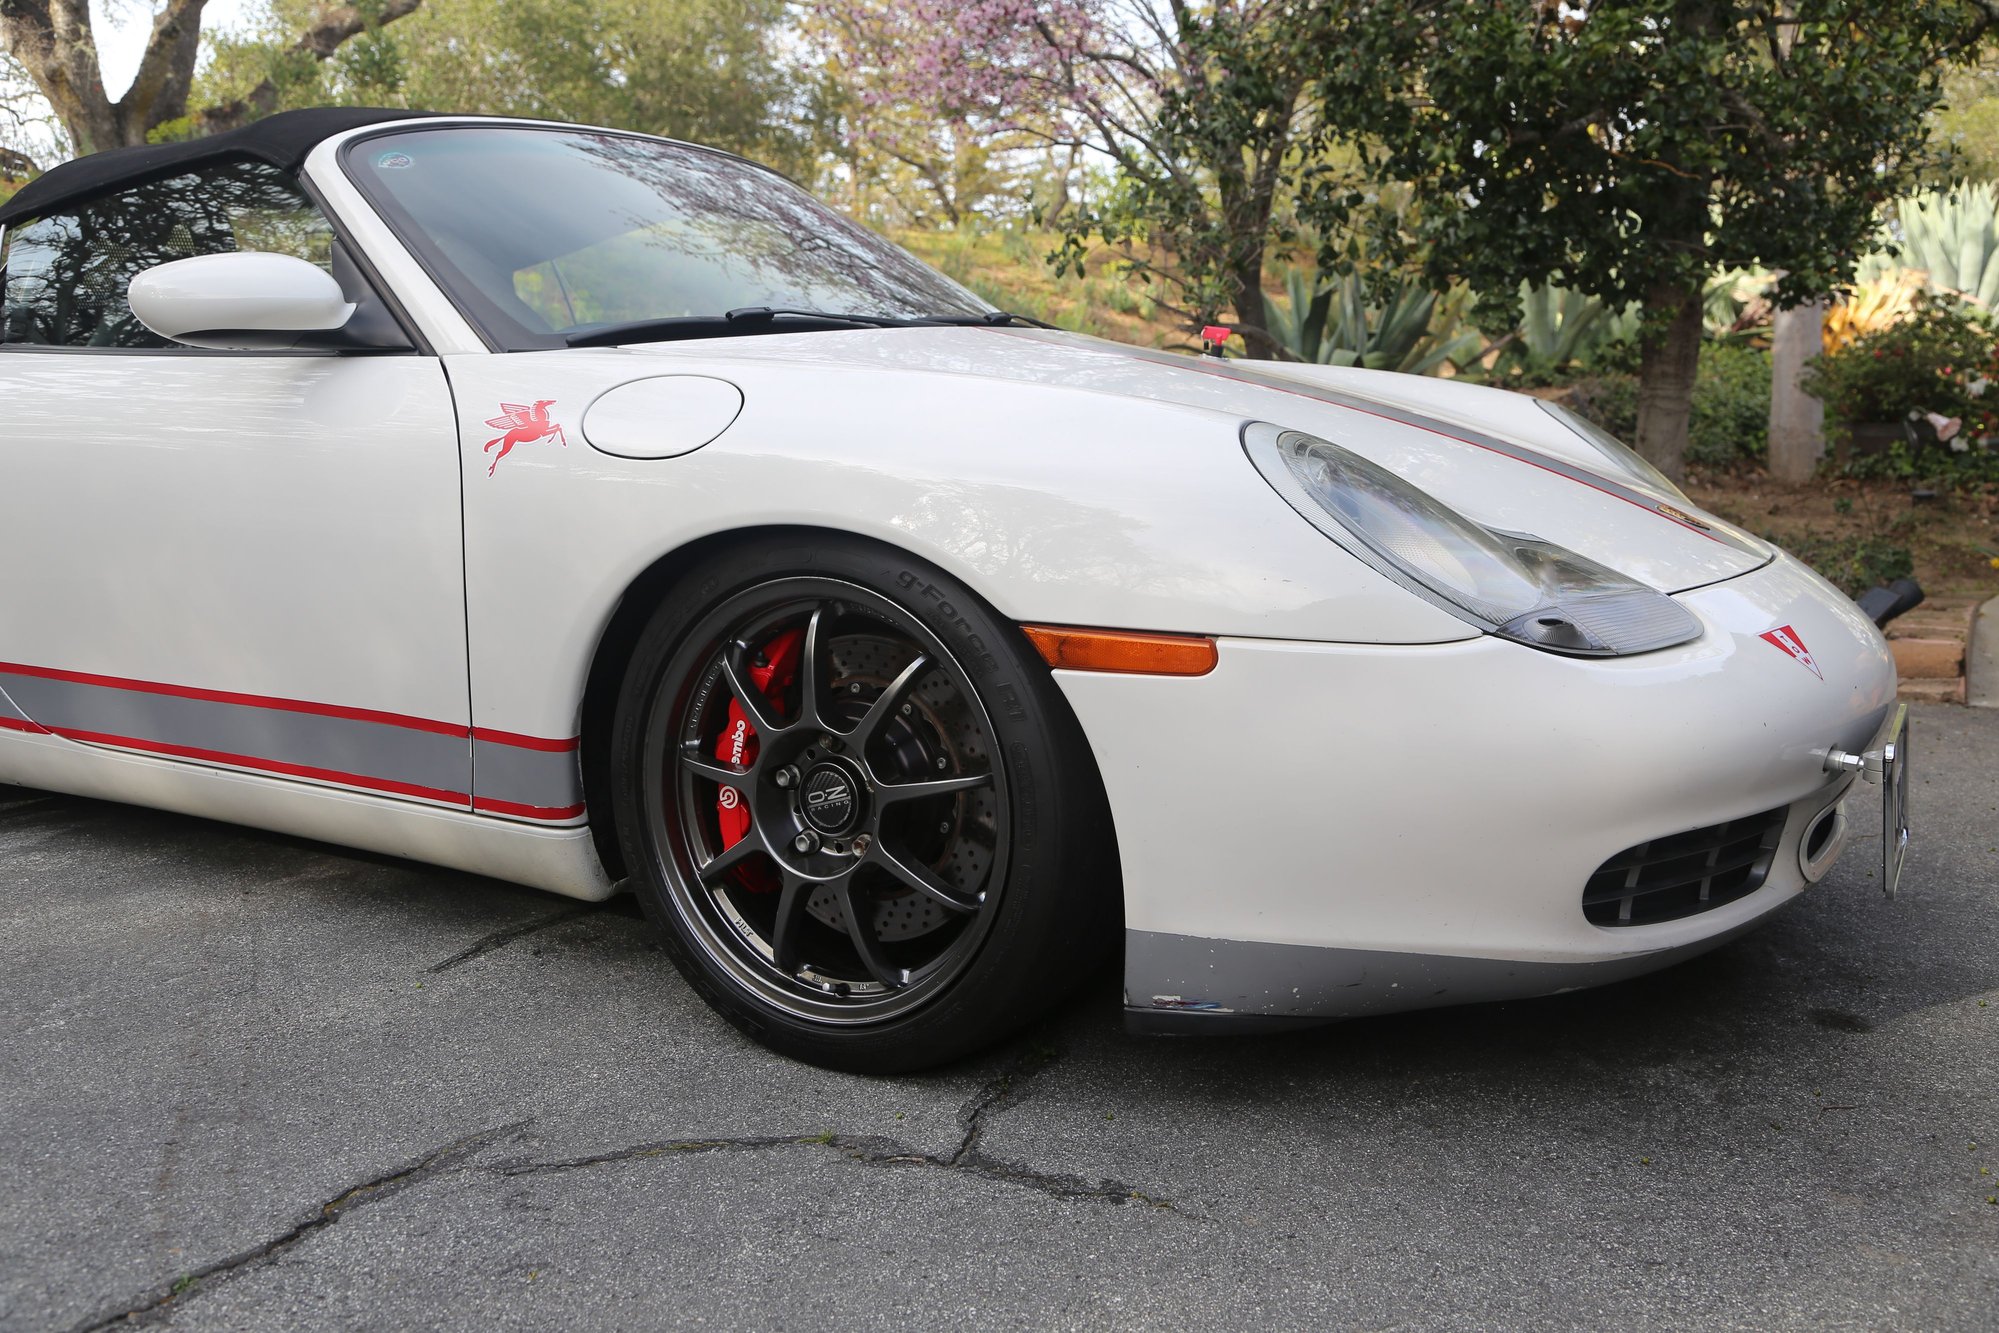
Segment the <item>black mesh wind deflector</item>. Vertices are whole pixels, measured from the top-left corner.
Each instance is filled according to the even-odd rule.
[[[282,112],[228,132],[193,141],[108,150],[56,166],[21,189],[0,208],[0,227],[9,225],[150,180],[177,175],[217,161],[246,158],[264,162],[294,174],[317,145],[336,134],[374,124],[427,117],[436,113],[380,108],[330,107]]]

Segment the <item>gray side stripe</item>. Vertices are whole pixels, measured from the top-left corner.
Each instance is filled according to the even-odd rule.
[[[27,714],[15,704],[4,689],[0,689],[0,718],[4,718],[17,721],[27,721]]]
[[[152,742],[181,749],[216,752],[428,789],[455,804],[466,802],[471,780],[471,748],[469,739],[370,722],[156,694],[106,686],[0,673],[0,683],[37,724],[59,732],[72,731]]]
[[[475,737],[473,744],[473,759],[478,803],[501,802],[551,811],[570,811],[584,802],[578,751],[541,750],[498,743]]]

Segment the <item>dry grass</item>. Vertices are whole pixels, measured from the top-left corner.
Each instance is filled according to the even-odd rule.
[[[1878,580],[1893,560],[1887,551],[1907,550],[1917,580],[1931,596],[1999,596],[1999,488],[1987,487],[1917,500],[1909,483],[1834,478],[1798,487],[1777,485],[1758,471],[1691,484],[1688,494],[1703,507],[1798,554],[1853,592]]]
[[[1091,257],[1081,278],[1072,274],[1057,277],[1045,258],[1057,247],[1056,237],[1049,233],[1004,230],[987,232],[957,231],[898,231],[890,234],[894,241],[998,307],[1066,328],[1140,346],[1197,350],[1199,341],[1157,308],[1145,284],[1118,271],[1115,259],[1099,252]]]

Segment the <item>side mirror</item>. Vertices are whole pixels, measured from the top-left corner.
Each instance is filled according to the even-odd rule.
[[[341,331],[357,310],[331,275],[304,260],[277,253],[241,251],[198,256],[163,264],[140,273],[128,286],[128,302],[135,316],[152,332],[183,345],[220,350],[283,350],[322,340],[314,336]]]

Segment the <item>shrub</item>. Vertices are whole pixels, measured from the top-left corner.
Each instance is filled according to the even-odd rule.
[[[1970,389],[1976,370],[1992,358],[1993,333],[1983,313],[1960,300],[1925,293],[1916,296],[1907,320],[1860,336],[1836,351],[1815,357],[1807,364],[1802,387],[1825,404],[1830,425],[1835,429],[1848,423],[1897,421],[1928,413],[1962,417],[1975,405]]]
[[[1883,452],[1846,457],[1841,467],[1850,475],[1930,480],[1958,486],[1999,479],[1999,342],[1987,313],[1954,297],[1925,294],[1917,298],[1912,316],[1901,324],[1863,336],[1808,363],[1803,386],[1827,405],[1829,437],[1840,444],[1852,422],[1900,422],[1904,433]]]
[[[1693,397],[1687,458],[1694,464],[1719,469],[1762,457],[1766,450],[1772,373],[1766,352],[1736,343],[1707,343],[1702,346]],[[1631,373],[1606,373],[1585,378],[1572,384],[1575,408],[1614,435],[1628,441],[1636,434],[1638,379]]]
[[[1687,458],[1692,463],[1713,468],[1723,468],[1766,455],[1772,379],[1770,360],[1766,352],[1740,344],[1710,343],[1701,348],[1693,401]]]
[[[1849,596],[1856,598],[1868,588],[1914,574],[1912,551],[1887,537],[1876,535],[1835,536],[1825,535],[1793,536],[1781,543],[1794,555],[1815,569]],[[1773,542],[1779,539],[1766,533]]]

